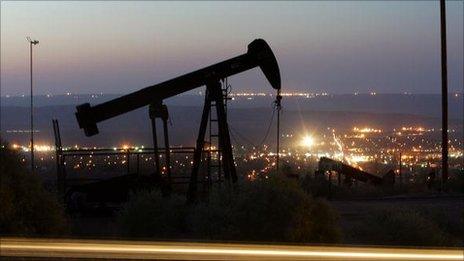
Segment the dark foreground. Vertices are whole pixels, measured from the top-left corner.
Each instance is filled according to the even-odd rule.
[[[342,231],[343,237],[341,243],[349,245],[384,245],[385,243],[375,241],[371,239],[367,240],[357,233],[359,228],[366,225],[367,221],[375,211],[394,208],[405,209],[421,208],[429,210],[432,212],[436,210],[446,210],[446,222],[453,224],[455,232],[459,234],[463,227],[464,195],[454,196],[428,195],[430,196],[402,196],[379,198],[348,200],[337,200],[329,201],[329,203],[339,214],[339,221]],[[82,238],[110,238],[117,239],[121,237],[119,228],[116,221],[116,217],[76,216],[72,218],[72,233],[74,237]],[[462,236],[456,235],[460,242],[455,245],[462,247]]]

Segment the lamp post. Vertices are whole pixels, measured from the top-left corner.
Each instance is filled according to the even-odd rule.
[[[40,42],[37,40],[33,40],[32,41],[30,37],[26,38],[30,45],[30,141],[31,147],[30,151],[31,155],[31,172],[33,173],[35,169],[34,158],[34,136],[33,115],[33,61],[33,45],[36,45]]]

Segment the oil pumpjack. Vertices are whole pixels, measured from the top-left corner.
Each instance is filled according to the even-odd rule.
[[[165,150],[165,167],[167,171],[167,183],[170,187],[171,174],[170,165],[170,153],[167,122],[168,118],[167,106],[162,103],[164,99],[181,94],[202,86],[206,86],[205,99],[196,146],[194,152],[193,161],[187,197],[189,201],[194,201],[196,196],[198,175],[201,158],[205,143],[205,135],[212,106],[216,108],[218,129],[218,141],[225,181],[229,184],[237,183],[237,175],[233,155],[224,101],[224,96],[221,85],[221,80],[259,66],[272,87],[277,90],[276,101],[280,107],[280,97],[281,82],[280,73],[277,61],[269,45],[262,39],[256,39],[249,44],[246,53],[204,68],[140,90],[106,102],[98,105],[92,106],[88,103],[77,106],[76,117],[80,128],[84,129],[86,136],[92,136],[98,134],[97,123],[148,105],[152,127],[155,158],[155,181],[161,181],[161,177],[156,127],[156,118],[160,118],[163,123]]]

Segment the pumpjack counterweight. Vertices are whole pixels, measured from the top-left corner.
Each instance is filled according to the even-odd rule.
[[[269,45],[262,39],[256,39],[249,44],[246,53],[204,68],[178,77],[155,85],[149,86],[140,90],[95,106],[85,103],[76,107],[76,117],[80,128],[84,129],[86,136],[92,136],[99,133],[97,123],[148,105],[156,105],[161,106],[164,99],[189,91],[202,86],[207,86],[205,101],[205,106],[212,102],[216,102],[219,133],[219,146],[223,156],[224,178],[231,178],[233,183],[237,181],[228,128],[225,112],[220,81],[228,77],[251,69],[259,66],[272,87],[277,90],[281,90],[281,78],[277,61]],[[204,143],[204,133],[209,115],[209,110],[203,112],[202,123],[198,137],[189,191],[189,197],[194,197],[198,168]],[[168,143],[167,130],[165,126],[165,141]],[[156,137],[156,129],[154,129],[154,140]],[[165,147],[168,154],[170,149]]]

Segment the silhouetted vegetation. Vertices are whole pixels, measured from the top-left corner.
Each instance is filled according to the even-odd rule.
[[[370,212],[364,222],[353,229],[351,236],[359,243],[375,245],[390,245],[413,246],[451,246],[462,245],[462,236],[458,236],[459,231],[462,231],[462,227],[450,228],[452,222],[444,212],[437,209],[434,210],[417,208],[393,207],[378,209]],[[453,229],[457,230],[450,234]]]
[[[1,155],[0,174],[0,204],[1,208],[0,215],[0,233],[12,235],[32,235],[36,236],[64,234],[67,230],[67,223],[62,209],[54,195],[46,191],[43,187],[39,178],[33,175],[24,168],[15,152],[4,146],[0,151]]]
[[[151,191],[142,191],[131,195],[131,199],[125,204],[119,216],[118,221],[122,234],[129,236],[135,236],[165,238],[181,238],[186,234],[187,230],[185,223],[189,207],[185,204],[185,197],[181,197],[177,195],[173,195],[169,198],[163,197],[161,192],[156,189]]]
[[[315,200],[308,196],[295,181],[273,178],[272,179],[258,180],[249,184],[244,184],[237,191],[217,190],[210,193],[209,202],[200,202],[194,205],[186,205],[184,199],[176,196],[169,198],[163,198],[159,192],[144,192],[135,195],[121,213],[120,222],[123,233],[128,236],[154,237],[159,238],[179,237],[212,240],[223,240],[293,242],[319,242],[334,243],[339,241],[340,233],[337,221],[337,214],[323,201]]]
[[[450,175],[449,179],[447,183],[447,187],[450,192],[454,192],[463,193],[464,191],[464,171],[455,169],[451,169],[450,171]]]

